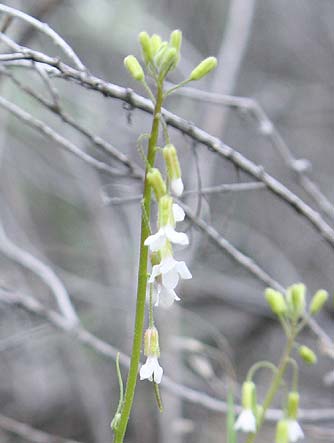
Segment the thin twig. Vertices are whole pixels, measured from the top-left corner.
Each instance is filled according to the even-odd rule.
[[[71,327],[79,322],[78,317],[72,304],[68,293],[65,287],[61,281],[51,268],[31,254],[13,243],[7,236],[2,226],[0,224],[0,250],[2,254],[29,270],[39,277],[51,290],[56,300],[60,310],[63,314],[68,326]]]
[[[323,193],[315,182],[309,178],[308,174],[311,168],[311,164],[309,160],[295,158],[291,149],[283,139],[273,122],[266,113],[260,104],[254,98],[232,96],[221,94],[213,93],[189,87],[185,87],[176,91],[175,94],[180,95],[203,102],[207,102],[232,108],[251,115],[256,120],[261,134],[268,138],[283,160],[289,169],[298,175],[299,183],[319,207],[321,211],[332,219],[334,219],[334,207],[332,203]]]
[[[31,16],[19,10],[0,4],[0,11],[4,12],[10,16],[19,18],[28,23],[37,29],[41,32],[50,37],[56,46],[62,49],[63,51],[69,58],[79,70],[87,70],[77,55],[67,42],[47,24],[42,22]]]
[[[36,443],[80,443],[79,441],[71,439],[67,439],[59,436],[52,435],[43,431],[38,430],[29,425],[0,414],[0,427],[6,431],[11,433],[31,442]]]
[[[80,149],[72,142],[67,139],[40,120],[36,118],[16,105],[12,103],[3,97],[0,96],[0,107],[4,108],[29,126],[37,130],[44,135],[54,141],[68,151],[82,160],[90,166],[108,175],[122,177],[129,177],[129,175],[121,172],[113,168],[104,162],[96,159]],[[138,177],[134,176],[134,178],[142,178]]]

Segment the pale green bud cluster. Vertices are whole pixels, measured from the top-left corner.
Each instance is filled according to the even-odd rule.
[[[306,305],[306,289],[305,285],[301,283],[297,283],[288,287],[284,296],[281,292],[271,288],[267,288],[265,291],[265,297],[272,311],[279,317],[283,317],[290,322],[295,323],[305,318],[307,314]],[[309,315],[313,315],[317,313],[322,309],[328,298],[328,294],[326,290],[321,289],[316,292],[312,298],[308,308]]]
[[[148,357],[159,357],[160,355],[159,340],[159,336],[158,331],[154,326],[149,328],[145,331],[144,340],[144,355]]]

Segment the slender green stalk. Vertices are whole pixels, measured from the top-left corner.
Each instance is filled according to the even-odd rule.
[[[277,392],[280,387],[283,377],[290,360],[290,354],[292,350],[295,338],[295,332],[293,327],[293,330],[288,338],[287,342],[278,367],[276,372],[273,378],[270,386],[267,392],[262,406],[263,408],[261,415],[258,422],[258,427],[257,432],[259,431],[263,423],[265,416],[266,412],[270,406]],[[253,433],[248,435],[246,443],[254,443],[257,433]]]
[[[127,381],[124,402],[119,422],[116,431],[115,429],[114,443],[123,443],[124,437],[131,411],[136,387],[142,342],[143,329],[144,323],[147,277],[148,248],[144,246],[144,242],[150,233],[146,217],[150,218],[151,202],[151,188],[145,177],[143,197],[143,205],[141,223],[140,255],[139,264],[137,294],[136,311],[134,331],[130,366]],[[159,131],[160,114],[163,100],[163,89],[162,82],[158,84],[156,100],[153,117],[152,127],[148,145],[147,161],[151,168],[154,164],[155,158],[155,148],[157,143]]]

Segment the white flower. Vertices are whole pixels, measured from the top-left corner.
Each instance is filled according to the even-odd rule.
[[[163,373],[163,369],[162,368],[159,364],[157,356],[148,356],[145,364],[141,366],[140,373],[140,378],[141,380],[148,379],[151,381],[155,380],[154,381],[154,382],[159,384],[161,381]]]
[[[303,439],[304,438],[304,434],[302,430],[302,429],[297,421],[292,419],[289,419],[288,422],[288,437],[290,442],[294,443],[298,441],[299,439]]]
[[[240,430],[246,433],[252,433],[256,432],[256,421],[255,417],[253,413],[250,409],[243,409],[240,414],[234,426],[235,430]]]
[[[179,301],[180,299],[175,292],[174,289],[170,289],[166,288],[161,284],[159,282],[155,282],[154,284],[153,295],[153,299],[156,307],[157,306],[161,306],[164,308],[168,308],[172,305],[174,301]]]
[[[173,290],[177,285],[180,278],[184,279],[188,279],[193,278],[187,266],[184,261],[176,261],[172,256],[168,256],[162,260],[160,264],[153,266],[150,278],[148,279],[149,283],[153,283],[155,279],[161,275],[161,282],[163,287],[169,290]]]
[[[164,245],[167,240],[175,244],[179,244],[184,246],[189,244],[188,236],[184,233],[175,231],[174,227],[170,224],[161,227],[157,233],[149,236],[144,242],[145,246],[149,246],[150,250],[153,252],[160,250]],[[173,204],[172,209],[175,222],[183,221],[185,216],[184,210],[177,204]]]
[[[178,197],[182,195],[184,188],[183,182],[181,177],[179,178],[178,178],[171,180],[171,185],[170,183],[172,193]]]

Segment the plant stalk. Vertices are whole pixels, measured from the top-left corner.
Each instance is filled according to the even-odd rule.
[[[114,437],[114,443],[123,443],[124,437],[131,411],[134,397],[137,380],[139,366],[143,332],[145,309],[147,277],[148,248],[143,244],[150,233],[149,227],[147,222],[150,218],[151,204],[151,187],[147,181],[145,176],[143,198],[143,206],[141,220],[141,229],[140,252],[138,276],[137,296],[133,343],[130,364],[126,386],[124,402],[119,422]],[[161,82],[157,88],[157,95],[154,109],[152,127],[148,145],[147,162],[146,173],[150,165],[153,168],[155,159],[155,148],[157,144],[159,132],[160,116],[163,99],[163,87]]]

